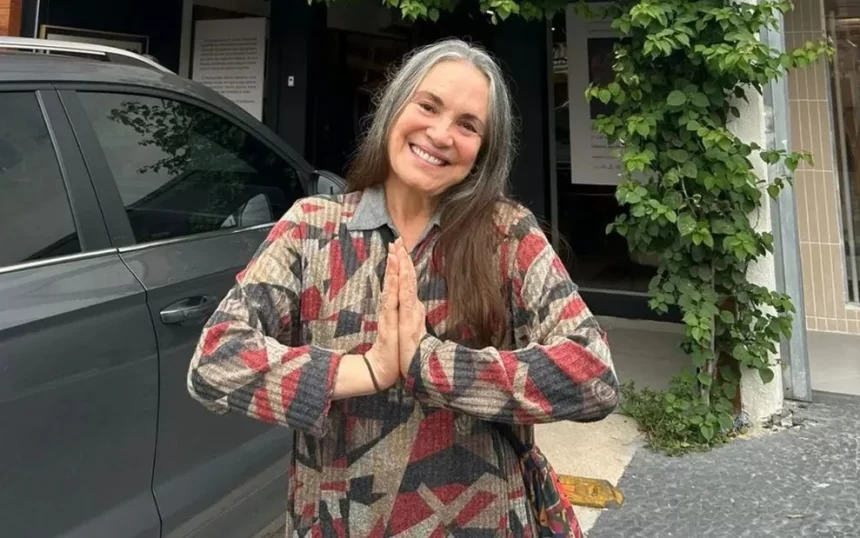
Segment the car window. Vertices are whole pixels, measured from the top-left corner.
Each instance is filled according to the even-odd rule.
[[[39,103],[34,92],[5,92],[0,94],[0,181],[0,267],[76,253],[81,251],[66,190],[60,170],[56,153]]]
[[[304,192],[298,171],[259,140],[237,125],[201,108],[175,100],[125,94],[83,92],[79,95],[92,123],[118,187],[136,240],[140,243],[167,239],[220,230],[248,227],[277,221]]]

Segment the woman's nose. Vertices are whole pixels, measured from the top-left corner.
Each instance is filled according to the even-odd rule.
[[[435,146],[442,147],[452,146],[453,142],[453,137],[450,132],[451,122],[447,120],[440,118],[429,126],[427,130],[428,135]]]

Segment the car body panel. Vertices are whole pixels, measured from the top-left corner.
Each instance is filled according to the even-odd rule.
[[[0,54],[0,92],[16,90],[38,91],[51,131],[83,253],[0,268],[0,419],[13,440],[0,443],[0,517],[5,535],[20,537],[250,537],[283,520],[293,431],[234,415],[214,415],[190,397],[186,387],[186,373],[206,315],[234,283],[235,277],[257,250],[273,223],[138,245],[113,176],[77,92],[102,91],[160,96],[195,105],[241,127],[295,169],[307,195],[321,187],[328,193],[344,189],[340,177],[319,174],[270,129],[214,90],[171,74],[133,66],[39,54]],[[182,322],[174,318],[190,305],[197,316]]]

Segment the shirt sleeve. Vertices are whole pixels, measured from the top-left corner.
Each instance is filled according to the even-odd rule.
[[[237,277],[236,282],[205,326],[189,367],[187,385],[189,393],[211,411],[218,413],[237,411],[259,420],[295,428],[318,436],[324,434],[335,376],[342,357],[338,352],[311,345],[284,345],[298,339],[300,331],[300,309],[312,307],[314,296],[302,297],[302,246],[308,228],[303,222],[302,202],[298,201],[276,224],[247,267]]]
[[[619,386],[604,333],[582,299],[562,263],[549,243],[533,215],[529,214],[512,227],[509,240],[502,246],[502,258],[511,285],[513,326],[523,346],[511,352],[494,348],[474,349],[428,335],[423,338],[412,362],[407,383],[420,399],[486,420],[515,424],[535,424],[566,420],[586,422],[600,420],[613,412],[618,403]]]

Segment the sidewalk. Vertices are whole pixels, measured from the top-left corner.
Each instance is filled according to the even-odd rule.
[[[817,392],[809,408],[797,410],[805,419],[802,425],[794,429],[764,434],[755,438],[739,440],[708,453],[675,458],[658,455],[647,449],[637,451],[619,483],[626,502],[619,510],[604,511],[595,525],[587,534],[587,538],[740,538],[777,537],[860,538],[860,397]]]

